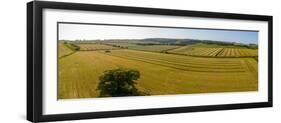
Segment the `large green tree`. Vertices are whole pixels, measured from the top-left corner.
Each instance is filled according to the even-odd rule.
[[[104,73],[99,79],[100,81],[97,89],[100,90],[100,96],[103,97],[107,97],[112,96],[110,97],[125,96],[135,96],[139,95],[138,92],[137,88],[135,86],[136,82],[135,81],[140,78],[140,72],[137,70],[129,69],[119,68],[117,69],[109,70],[104,72]]]

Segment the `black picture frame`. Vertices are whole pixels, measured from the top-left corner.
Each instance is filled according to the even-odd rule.
[[[272,54],[273,38],[273,16],[256,15],[240,14],[224,13],[210,12],[192,11],[178,10],[164,9],[148,8],[132,7],[118,6],[100,5],[86,4],[74,3],[52,2],[38,1],[35,1],[27,3],[27,120],[34,122],[59,121],[68,120],[90,119],[97,118],[118,117],[129,116],[146,115],[163,114],[178,113],[191,112],[210,111],[219,110],[242,109],[248,108],[271,107],[273,106],[273,99],[272,80],[273,76],[272,72],[273,64],[272,60],[273,58]],[[101,112],[83,113],[64,114],[48,115],[43,115],[42,110],[43,97],[42,92],[43,85],[42,80],[43,69],[42,64],[43,53],[42,48],[43,48],[42,37],[43,30],[42,21],[43,14],[42,10],[46,8],[54,9],[77,10],[109,12],[140,14],[159,15],[180,16],[212,18],[234,19],[245,20],[251,20],[264,21],[268,22],[268,99],[266,102],[250,103],[231,104],[217,105],[197,106],[165,108],[132,110],[112,111]]]

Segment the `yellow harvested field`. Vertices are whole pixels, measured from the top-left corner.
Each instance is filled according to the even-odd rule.
[[[137,88],[142,91],[147,92],[151,95],[183,94],[200,93],[225,92],[257,91],[258,87],[258,62],[252,58],[206,58],[160,53],[139,51],[124,49],[117,50],[113,50],[107,53],[103,51],[91,51],[83,52],[79,51],[69,56],[59,59],[59,70],[58,77],[59,81],[58,83],[59,89],[58,98],[61,99],[84,98],[93,98],[99,96],[99,91],[96,89],[99,82],[99,76],[101,76],[104,71],[117,68],[127,68],[139,70],[141,74],[140,79],[137,80]]]

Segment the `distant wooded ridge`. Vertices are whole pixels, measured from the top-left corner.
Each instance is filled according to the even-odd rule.
[[[158,44],[167,45],[189,45],[201,43],[206,44],[226,45],[228,46],[230,45],[245,46],[245,47],[258,48],[258,44],[248,43],[250,44],[243,43],[224,41],[209,40],[191,39],[186,39],[168,38],[147,38],[143,39],[108,39],[100,40],[102,39],[88,40],[59,40],[62,41],[72,41],[76,43],[83,43],[100,42],[125,42],[129,43],[130,42],[140,45],[160,45]]]

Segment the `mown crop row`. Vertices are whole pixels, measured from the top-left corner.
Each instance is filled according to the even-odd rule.
[[[78,52],[62,59],[59,59],[58,86],[58,99],[94,98],[99,97],[100,92],[96,89],[99,83],[99,78],[103,73],[104,71],[119,68],[127,68],[139,70],[142,76],[136,81],[138,90],[149,92],[150,95],[163,95],[182,94],[201,93],[224,92],[258,91],[258,81],[257,72],[258,68],[257,61],[251,58],[208,58],[194,57],[161,53],[147,52],[125,49],[121,49],[119,50],[112,50],[111,52],[99,51],[92,51]],[[61,51],[66,50],[64,49],[58,49]],[[237,71],[239,70],[244,72]],[[62,48],[66,47],[58,47]]]
[[[258,56],[258,50],[254,49],[249,49],[243,48],[245,49],[239,48],[194,48],[187,46],[179,48],[178,49],[170,50],[169,53],[181,54],[193,56],[197,56],[212,57],[253,57]]]
[[[188,71],[201,72],[244,72],[245,70],[242,66],[240,60],[234,60],[228,61],[224,59],[219,60],[219,59],[214,60],[208,59],[208,60],[200,58],[198,59],[192,59],[190,60],[185,58],[185,56],[182,57],[182,56],[166,54],[162,55],[161,53],[146,53],[139,51],[121,50],[117,50],[110,53],[105,53],[105,54],[117,57],[144,62],[157,65],[174,68],[177,69]]]

